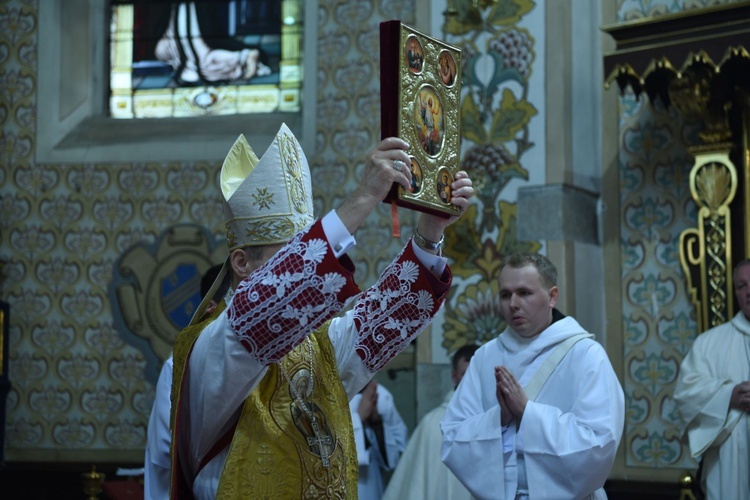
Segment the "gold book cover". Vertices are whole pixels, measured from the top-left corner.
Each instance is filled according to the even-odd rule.
[[[448,217],[460,213],[451,202],[451,185],[455,174],[460,168],[460,131],[461,49],[422,33],[396,20],[380,23],[381,138],[398,136],[412,145],[410,152],[412,179],[412,192],[396,184],[384,201],[412,209]]]

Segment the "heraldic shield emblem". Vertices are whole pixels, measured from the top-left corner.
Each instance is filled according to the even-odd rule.
[[[116,263],[109,289],[109,293],[115,327],[124,340],[141,351],[147,362],[145,377],[154,384],[158,378],[158,371],[164,361],[171,353],[176,336],[190,321],[201,301],[200,284],[202,276],[213,265],[222,263],[227,254],[225,237],[221,235],[215,237],[203,227],[191,224],[173,226],[161,234],[153,244],[140,243],[126,250]]]
[[[200,304],[201,300],[200,287],[201,275],[195,263],[189,264],[178,264],[172,272],[162,278],[160,284],[160,291],[161,307],[178,331],[188,325],[193,314]]]

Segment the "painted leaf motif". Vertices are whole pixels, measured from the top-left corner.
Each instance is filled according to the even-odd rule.
[[[507,26],[517,24],[525,14],[529,13],[534,7],[534,0],[505,0],[496,2],[493,7],[488,16],[488,23],[495,26]]]
[[[529,121],[531,117],[537,114],[537,110],[532,104],[525,100],[518,101],[510,89],[504,89],[500,107],[494,114],[490,135],[491,137],[491,142],[504,142],[513,140],[515,134],[523,128]]]
[[[446,33],[453,35],[463,35],[474,31],[481,30],[483,21],[479,10],[474,7],[475,0],[453,0],[453,7],[455,10],[455,15],[449,15],[445,17],[446,20],[443,29]]]

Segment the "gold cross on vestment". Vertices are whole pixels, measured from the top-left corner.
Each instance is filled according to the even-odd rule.
[[[327,468],[330,464],[329,460],[329,456],[327,453],[327,447],[332,446],[332,439],[330,435],[321,435],[317,421],[312,421],[315,437],[308,437],[307,442],[310,447],[317,446],[319,451],[323,466]]]

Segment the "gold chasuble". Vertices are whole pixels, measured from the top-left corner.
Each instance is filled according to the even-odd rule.
[[[216,499],[270,498],[328,498],[351,499],[357,497],[358,464],[348,399],[338,374],[333,347],[327,335],[328,322],[285,356],[279,364],[270,365],[266,374],[245,402],[222,473]]]

